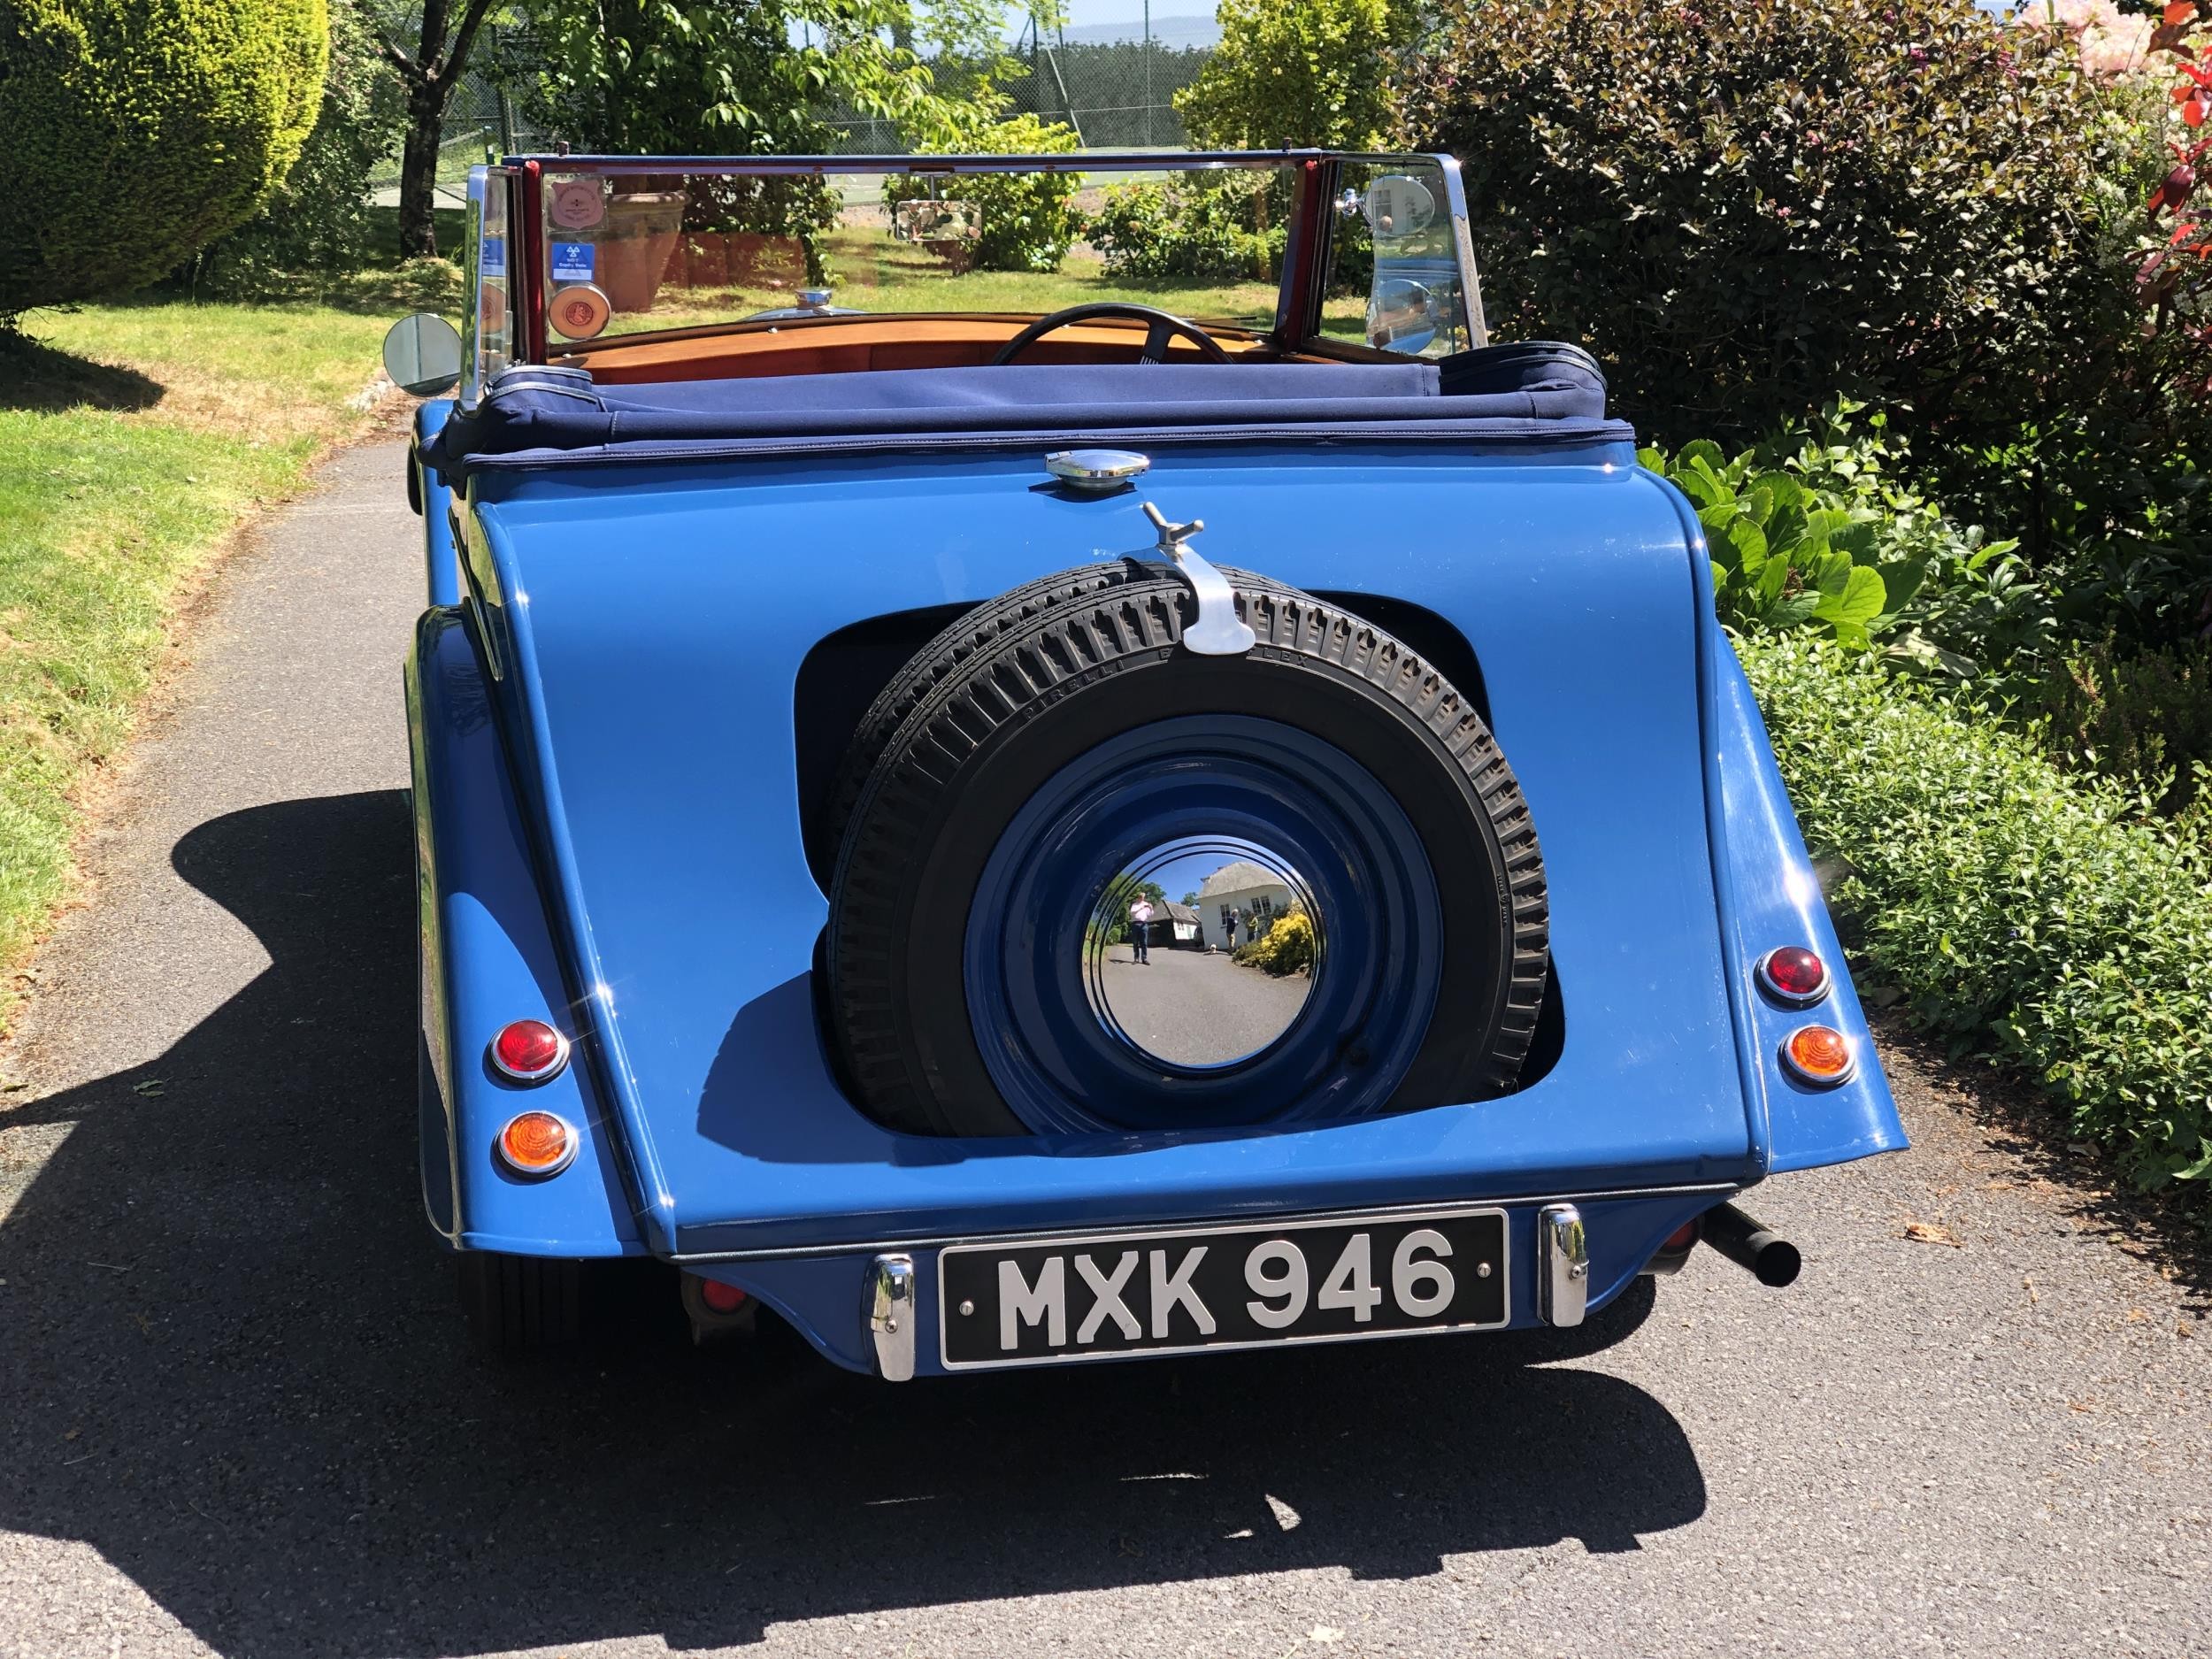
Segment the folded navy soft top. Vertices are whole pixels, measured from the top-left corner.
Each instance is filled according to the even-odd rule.
[[[465,476],[472,463],[526,454],[556,465],[563,453],[590,449],[604,457],[630,445],[650,449],[816,437],[849,440],[974,433],[1060,433],[1172,427],[1293,426],[1418,420],[1602,420],[1605,383],[1587,358],[1571,346],[1533,354],[1524,346],[1431,362],[1025,365],[886,370],[600,387],[581,371],[520,365],[501,374],[475,409],[456,412],[425,456],[450,480]]]

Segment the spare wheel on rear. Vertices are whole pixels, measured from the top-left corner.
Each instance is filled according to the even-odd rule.
[[[889,1127],[934,1136],[1221,1128],[1408,1110],[1510,1092],[1530,1045],[1548,972],[1546,887],[1536,836],[1520,791],[1487,726],[1464,696],[1403,644],[1347,611],[1260,577],[1225,571],[1258,644],[1242,656],[1200,656],[1179,644],[1196,606],[1181,582],[1148,566],[1118,563],[1041,580],[967,613],[924,649],[879,696],[857,732],[832,806],[842,821],[827,946],[829,1034],[856,1103]]]

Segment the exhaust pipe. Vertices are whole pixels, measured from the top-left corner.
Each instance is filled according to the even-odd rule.
[[[1732,1261],[1751,1271],[1762,1284],[1778,1288],[1791,1285],[1799,1276],[1802,1261],[1798,1248],[1732,1204],[1723,1203],[1705,1212],[1700,1233],[1705,1242]]]

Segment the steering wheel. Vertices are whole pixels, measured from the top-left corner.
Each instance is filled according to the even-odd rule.
[[[1108,301],[1080,303],[1042,317],[1010,339],[990,361],[994,366],[1009,364],[1043,335],[1081,321],[1102,318],[1118,318],[1141,321],[1148,325],[1139,361],[1150,364],[1164,363],[1170,337],[1179,335],[1195,345],[1206,362],[1226,363],[1231,359],[1222,347],[1194,323],[1157,308],[1131,303]]]

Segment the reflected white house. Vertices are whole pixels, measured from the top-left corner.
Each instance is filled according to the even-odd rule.
[[[1291,888],[1279,874],[1249,859],[1229,863],[1208,876],[1198,889],[1196,909],[1205,944],[1221,949],[1228,947],[1227,918],[1233,910],[1238,918],[1235,941],[1240,945],[1266,932],[1273,919],[1290,909],[1294,900]]]

